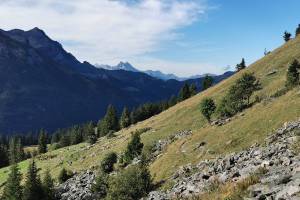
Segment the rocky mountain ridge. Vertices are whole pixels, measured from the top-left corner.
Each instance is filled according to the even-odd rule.
[[[8,31],[0,30],[0,120],[0,133],[5,134],[36,132],[42,128],[52,132],[59,128],[65,128],[77,124],[85,123],[89,121],[97,121],[104,115],[109,104],[113,104],[120,114],[125,105],[130,109],[146,102],[156,102],[169,99],[173,95],[177,95],[184,82],[173,80],[165,81],[154,78],[144,73],[120,70],[109,70],[99,69],[87,62],[80,62],[70,53],[64,50],[63,46],[58,42],[53,40],[47,36],[45,32],[38,28],[27,31],[16,29]],[[216,83],[233,74],[225,74],[214,78]],[[189,83],[196,83],[200,91],[201,79],[192,79]]]

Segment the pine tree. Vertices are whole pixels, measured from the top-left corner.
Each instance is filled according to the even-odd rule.
[[[47,135],[46,133],[43,129],[41,130],[40,131],[38,143],[38,150],[40,154],[46,153],[47,151]]]
[[[291,38],[292,35],[290,35],[292,34],[286,31],[284,33],[283,39],[284,37],[285,42],[288,42]]]
[[[10,164],[14,164],[19,162],[23,160],[25,155],[24,152],[23,147],[21,141],[22,140],[18,137],[12,137],[9,142],[9,160]]]
[[[43,199],[44,194],[43,193],[43,189],[41,183],[40,178],[38,174],[38,170],[37,168],[34,160],[32,160],[32,161],[29,165],[26,177],[26,179],[24,187],[23,199],[21,200],[39,200]]]
[[[237,64],[236,66],[236,70],[239,71],[240,71],[246,68],[246,65],[245,60],[243,57],[241,63]]]
[[[130,114],[128,109],[127,108],[126,106],[123,110],[120,120],[120,127],[121,129],[126,128],[129,126],[130,126]]]
[[[174,95],[172,95],[168,102],[168,106],[171,107],[175,105],[176,105],[177,101],[177,97]]]
[[[21,181],[22,177],[19,171],[18,165],[14,164],[10,167],[10,173],[8,176],[7,182],[6,182],[2,198],[0,199],[9,200],[21,200],[22,198],[22,190]]]
[[[296,34],[295,32],[296,38],[300,33],[300,24],[299,24],[296,30]]]
[[[42,183],[43,187],[44,196],[43,200],[53,200],[55,199],[54,188],[54,181],[51,176],[50,173],[49,169],[47,169]]]
[[[183,87],[181,89],[179,93],[178,98],[179,101],[183,101],[187,99],[191,96],[190,91],[190,90],[189,86],[186,82]]]
[[[133,134],[130,142],[128,143],[127,148],[124,155],[124,162],[127,164],[142,153],[142,151],[144,144],[141,142],[140,133],[137,132]]]
[[[3,167],[8,166],[9,164],[9,160],[8,156],[7,147],[5,144],[1,143],[0,146],[0,168]]]
[[[299,72],[298,70],[300,69],[300,65],[298,61],[299,60],[294,60],[290,66],[289,65],[288,71],[286,77],[287,75],[286,82],[286,87],[291,88],[297,85],[299,85]]]
[[[211,76],[207,75],[204,77],[204,79],[202,83],[202,90],[206,90],[207,89],[213,85],[213,78]]]
[[[197,94],[197,88],[195,84],[196,83],[192,83],[190,86],[189,91],[190,89],[190,95],[193,96]]]
[[[109,105],[107,109],[106,115],[104,117],[101,121],[100,127],[100,131],[102,135],[106,135],[107,134],[111,131],[117,131],[119,127],[118,125],[118,121],[117,114],[115,108],[111,105]]]

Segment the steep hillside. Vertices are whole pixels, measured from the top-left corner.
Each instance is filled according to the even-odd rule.
[[[277,98],[270,98],[270,96],[280,89],[284,87],[286,71],[289,63],[295,58],[300,59],[300,37],[290,41],[253,64],[248,68],[236,74],[230,78],[199,94],[179,104],[160,114],[127,129],[119,131],[116,137],[110,139],[102,138],[94,145],[82,144],[61,149],[50,152],[37,158],[38,162],[38,166],[44,169],[49,167],[53,175],[57,175],[62,166],[72,170],[79,171],[96,167],[107,152],[114,151],[119,153],[123,151],[133,131],[143,128],[151,128],[150,130],[142,134],[142,140],[146,146],[151,145],[160,140],[166,139],[170,136],[185,130],[191,130],[192,134],[182,138],[168,145],[162,154],[150,165],[150,169],[156,181],[167,180],[181,166],[190,163],[195,163],[207,158],[212,158],[227,153],[241,150],[251,145],[256,142],[261,143],[268,133],[281,126],[287,121],[297,120],[300,116],[300,99],[299,88],[290,91],[286,94]],[[199,106],[200,101],[205,97],[213,97],[218,103],[228,89],[244,72],[254,72],[262,84],[263,89],[259,91],[255,94],[264,100],[232,118],[230,122],[222,126],[213,126],[209,125],[200,113]],[[8,168],[4,168],[0,170],[0,182],[4,182],[8,172]],[[20,164],[23,172],[28,161],[25,161]],[[205,141],[204,149],[196,148]]]
[[[35,28],[29,31],[17,30],[6,31],[0,30],[0,133],[7,134],[34,131],[38,130],[42,128],[52,131],[58,128],[63,128],[76,124],[99,120],[104,114],[108,105],[113,104],[120,113],[124,106],[131,108],[146,102],[154,102],[164,100],[169,98],[173,95],[177,95],[184,82],[176,81],[163,81],[139,72],[132,72],[121,70],[112,71],[99,69],[86,62],[81,63],[71,54],[65,51],[59,43],[50,39],[42,30]],[[216,82],[231,75],[232,74],[225,74],[215,78]],[[191,81],[200,83],[202,79],[196,79]]]

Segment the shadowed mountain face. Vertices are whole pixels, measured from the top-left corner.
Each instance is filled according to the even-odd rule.
[[[60,44],[50,39],[42,30],[36,28],[29,31],[16,30],[8,31],[0,31],[0,133],[11,133],[33,131],[43,128],[53,130],[57,128],[66,127],[78,123],[82,123],[91,120],[97,120],[104,115],[108,104],[112,104],[116,106],[119,111],[126,105],[130,108],[149,101],[157,101],[169,98],[172,94],[177,94],[184,83],[176,80],[164,81],[160,80],[139,72],[133,72],[121,70],[111,71],[97,68],[87,62],[80,63],[72,54],[66,52]],[[217,82],[233,74],[229,73],[215,78]],[[189,80],[189,82],[201,83],[201,79]]]

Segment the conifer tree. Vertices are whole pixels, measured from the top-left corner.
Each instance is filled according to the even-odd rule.
[[[189,91],[190,89],[190,95],[193,96],[197,94],[197,88],[195,84],[196,83],[192,83],[190,86]]]
[[[107,109],[106,115],[105,116],[102,120],[100,126],[100,131],[102,135],[106,135],[107,134],[111,131],[117,131],[119,127],[117,114],[115,108],[111,105],[109,105]]]
[[[3,167],[8,166],[9,164],[9,160],[8,155],[7,148],[5,144],[1,143],[0,146],[0,168]]]
[[[43,200],[53,200],[55,199],[54,188],[54,181],[51,176],[50,173],[49,169],[47,169],[42,183],[43,187],[44,196]]]
[[[23,147],[21,141],[22,140],[18,137],[12,137],[9,142],[9,160],[10,164],[14,164],[19,162],[23,160],[24,158],[24,152]]]
[[[246,65],[245,60],[243,57],[241,63],[237,64],[236,69],[238,71],[240,71],[246,68]]]
[[[213,78],[211,76],[207,75],[203,78],[205,79],[202,81],[202,90],[206,90],[207,89],[213,85]]]
[[[124,160],[125,164],[127,164],[142,153],[142,150],[144,145],[141,141],[140,134],[137,132],[133,134],[130,142],[128,143],[127,148],[124,154]]]
[[[40,178],[38,174],[38,170],[36,164],[34,160],[31,160],[33,161],[29,164],[25,182],[23,196],[22,200],[39,200],[43,199],[44,194],[43,193],[43,189],[41,183]]]
[[[177,101],[177,97],[174,95],[172,95],[169,100],[168,102],[168,106],[171,107],[175,105],[176,105]]]
[[[8,176],[7,182],[6,182],[2,198],[0,199],[7,200],[21,200],[22,198],[22,190],[21,181],[22,177],[19,171],[17,164],[13,164],[10,168],[10,173]]]
[[[286,31],[284,33],[283,39],[284,37],[285,42],[288,42],[291,38],[292,35],[290,35],[292,34]]]
[[[299,24],[296,30],[296,34],[295,32],[296,38],[300,33],[300,24]]]
[[[127,108],[126,106],[123,110],[120,120],[120,127],[121,129],[126,128],[129,126],[130,126],[130,114],[128,109]]]
[[[187,99],[191,96],[190,91],[190,90],[189,86],[186,82],[183,87],[181,89],[179,93],[178,98],[179,101],[183,101]]]
[[[42,154],[47,152],[47,136],[46,132],[42,129],[43,130],[40,130],[38,142],[38,150],[40,154]]]
[[[299,85],[299,72],[298,70],[300,69],[300,65],[298,61],[298,60],[295,59],[289,67],[288,69],[286,81],[286,87],[291,88],[297,85]]]

